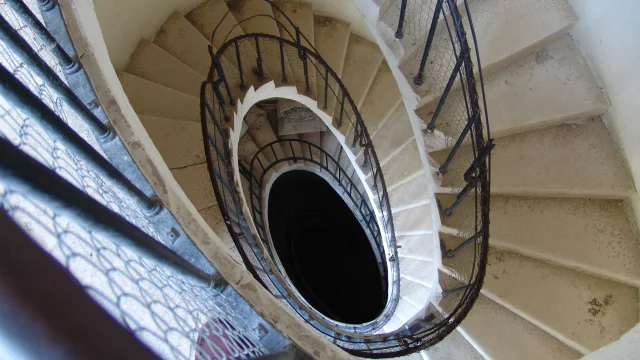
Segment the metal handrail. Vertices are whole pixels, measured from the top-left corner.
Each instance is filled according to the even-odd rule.
[[[236,190],[219,188],[224,171],[233,184],[233,160],[231,156],[231,130],[222,130],[229,119],[230,105],[235,103],[234,92],[239,83],[243,93],[248,85],[244,82],[246,66],[255,67],[263,83],[269,81],[268,76],[278,80],[285,72],[283,48],[293,47],[299,55],[297,59],[288,59],[304,65],[304,81],[309,84],[307,68],[316,72],[323,87],[319,87],[319,106],[325,109],[335,107],[333,119],[337,129],[347,124],[347,143],[356,149],[360,147],[365,157],[364,166],[371,166],[369,174],[377,185],[380,178],[383,192],[377,202],[388,205],[388,198],[373,146],[364,123],[353,101],[335,73],[317,53],[305,46],[298,35],[294,41],[267,34],[245,34],[231,39],[224,43],[216,53],[212,52],[212,66],[207,80],[203,84],[201,100],[203,131],[205,135],[205,147],[209,153],[207,161],[216,193],[228,191],[226,198],[234,198],[236,215],[232,216],[227,213],[228,227],[246,265],[267,288],[275,286],[277,291],[272,291],[278,298],[288,302],[300,316],[335,343],[353,354],[374,358],[402,356],[433,345],[443,339],[465,318],[479,294],[484,276],[488,249],[489,199],[489,175],[490,153],[494,143],[490,139],[485,106],[484,113],[480,110],[478,85],[484,98],[481,69],[479,85],[474,76],[472,55],[460,13],[454,0],[438,0],[429,31],[424,34],[426,41],[423,57],[418,74],[424,74],[433,45],[437,26],[445,27],[456,58],[441,93],[436,99],[439,105],[428,127],[429,131],[437,130],[438,118],[443,116],[442,108],[456,88],[455,82],[459,81],[467,116],[466,122],[441,169],[443,174],[450,164],[460,165],[459,148],[468,143],[474,158],[465,166],[466,173],[459,178],[466,184],[457,197],[459,201],[447,209],[447,216],[456,211],[456,206],[469,195],[477,200],[472,213],[465,213],[476,230],[462,245],[448,252],[451,257],[467,249],[473,249],[473,256],[469,260],[470,272],[459,288],[444,290],[448,297],[457,301],[439,320],[422,321],[391,333],[375,335],[360,333],[337,327],[327,327],[291,301],[292,295],[284,292],[282,284],[274,285],[272,277],[264,274],[275,271],[265,257],[271,256],[268,251],[255,245],[266,238],[265,224],[260,222],[261,214],[255,211],[254,199],[261,201],[251,186],[251,207],[257,235],[237,230],[250,227],[241,210],[242,200]],[[262,48],[271,43],[279,46],[279,52],[267,54],[283,64],[277,74],[266,74],[263,67],[266,55]],[[403,23],[408,1],[402,1],[397,34],[407,35]],[[254,54],[242,54],[240,44],[250,44]],[[475,44],[475,36],[466,0],[464,4]],[[222,66],[221,56],[236,60],[234,64]],[[245,176],[253,177],[253,170],[242,169]],[[220,209],[230,206],[218,197]],[[422,85],[422,76],[416,76],[415,85]],[[477,46],[475,46],[476,64],[480,65]],[[287,18],[297,33],[299,29]],[[274,163],[265,166],[273,169]],[[333,80],[337,85],[329,86]],[[383,221],[382,227],[389,225]]]

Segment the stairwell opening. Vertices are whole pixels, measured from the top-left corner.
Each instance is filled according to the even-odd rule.
[[[379,255],[374,250],[361,224],[346,203],[336,191],[324,178],[313,172],[304,170],[292,170],[281,175],[274,182],[269,193],[268,206],[268,223],[274,247],[287,275],[302,297],[318,311],[330,319],[349,324],[364,324],[377,318],[385,308],[387,297],[384,275],[378,263]]]

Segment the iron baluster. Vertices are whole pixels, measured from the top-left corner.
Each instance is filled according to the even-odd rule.
[[[160,202],[153,196],[148,196],[143,192],[90,145],[45,104],[7,70],[4,66],[0,66],[0,95],[34,121],[50,134],[64,143],[66,147],[81,155],[94,165],[100,174],[106,178],[114,180],[128,195],[135,199],[137,204],[150,216],[157,215],[162,208]]]
[[[234,43],[234,48],[235,46],[237,64],[239,72],[240,82],[240,89],[241,91],[245,91],[246,87],[244,78],[243,73],[242,63],[241,61],[240,50],[238,42],[238,40],[235,40]]]
[[[257,66],[257,70],[256,74],[258,79],[261,82],[263,82],[267,79],[265,79],[262,56],[260,50],[259,37],[255,35],[255,43],[257,55],[256,62]]]
[[[208,50],[212,59],[212,63],[213,63],[218,73],[219,80],[217,81],[221,81],[224,85],[229,99],[228,103],[232,106],[236,104],[233,96],[225,74],[221,64],[213,52],[213,47],[209,44]],[[220,98],[219,101],[224,104],[223,98]]]
[[[70,56],[61,46],[53,36],[31,11],[25,3],[21,0],[7,0],[5,1],[22,20],[36,35],[43,43],[51,53],[58,61],[66,74],[73,74],[79,71],[81,67],[78,61]],[[42,11],[52,10],[55,5],[55,1],[39,0]]]
[[[288,81],[286,72],[285,59],[284,50],[283,39],[280,38],[279,41],[280,60],[282,75],[282,83],[286,84]]]
[[[449,290],[447,290],[442,292],[442,297],[447,297],[454,294],[465,291],[468,288],[473,286],[473,283],[470,284]]]
[[[407,0],[401,0],[401,5],[399,17],[397,29],[395,33],[396,40],[397,39],[402,39],[404,35],[403,30],[405,18],[406,9],[407,5]]]
[[[453,257],[462,250],[468,246],[476,241],[479,237],[483,236],[484,232],[482,231],[477,232],[477,233],[470,237],[461,244],[455,248],[453,249],[448,250],[446,254],[446,258],[451,258]]]
[[[341,102],[340,115],[339,120],[337,124],[337,128],[339,129],[342,127],[343,123],[344,110],[344,106],[346,94],[343,90],[342,95]]]
[[[58,76],[7,21],[2,17],[0,17],[0,39],[26,63],[32,71],[38,75],[44,82],[58,93],[65,101],[84,121],[91,129],[95,136],[102,144],[115,139],[115,134],[109,125],[105,124],[93,113],[92,113],[78,97]]]
[[[427,131],[433,131],[435,128],[435,123],[442,109],[450,91],[454,82],[465,59],[468,53],[467,51],[462,51],[459,55],[453,70],[450,75],[444,90],[438,102],[437,106],[431,119],[427,127]]]
[[[423,84],[424,80],[424,72],[426,65],[427,59],[432,45],[440,15],[442,11],[443,0],[437,0],[430,27],[422,57],[417,75],[413,79],[415,85],[419,86]]]
[[[472,120],[470,118],[468,121],[453,147],[449,153],[444,163],[440,167],[438,171],[440,174],[444,174],[447,170],[450,163],[453,159],[458,150],[467,134],[470,130],[473,124]]]

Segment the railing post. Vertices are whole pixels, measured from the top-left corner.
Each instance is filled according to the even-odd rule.
[[[402,39],[404,34],[403,33],[403,29],[404,23],[407,4],[407,0],[402,0],[401,5],[398,23],[397,29],[395,35],[396,39]]]
[[[284,49],[283,39],[281,38],[280,37],[279,41],[280,59],[282,75],[282,83],[286,84],[288,81],[286,73]]]
[[[443,0],[437,0],[434,11],[428,35],[417,75],[413,79],[415,85],[419,86],[423,84],[424,80],[424,71],[429,53],[432,45],[440,14],[442,11]]]
[[[296,33],[296,45],[298,49],[298,56],[300,60],[302,60],[303,65],[303,69],[305,81],[305,95],[310,96],[311,94],[309,80],[307,57],[306,53],[303,50],[301,42],[301,37],[300,30],[296,25],[295,29]]]
[[[36,35],[44,44],[54,57],[58,60],[66,74],[72,74],[79,71],[81,67],[78,61],[70,56],[61,46],[53,36],[46,28],[36,17],[22,0],[4,0],[22,20]],[[43,11],[48,11],[52,9],[56,6],[56,2],[52,0],[38,0],[38,3]]]
[[[236,58],[239,72],[240,80],[240,89],[241,91],[245,91],[246,87],[244,78],[242,65],[238,40],[234,40],[234,45],[236,53]]]
[[[235,103],[232,93],[221,64],[213,52],[213,47],[209,44],[208,48],[212,61],[218,72],[219,79],[224,85],[229,99],[228,103],[233,106]]]
[[[256,74],[260,82],[264,82],[265,80],[264,72],[263,63],[262,57],[260,49],[259,38],[257,35],[255,38],[255,43],[257,55],[256,62],[257,66],[257,70]]]
[[[467,55],[467,53],[464,49],[458,56],[456,63],[449,77],[448,81],[438,102],[437,106],[431,119],[427,126],[427,130],[432,132],[435,128],[435,123],[443,107],[457,76],[464,61]]]

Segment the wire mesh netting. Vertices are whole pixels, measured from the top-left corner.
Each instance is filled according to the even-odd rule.
[[[190,279],[185,278],[158,264],[137,255],[125,247],[116,245],[111,237],[89,229],[90,225],[79,223],[74,219],[65,216],[64,212],[47,207],[40,199],[5,185],[0,178],[0,202],[3,211],[7,213],[42,247],[69,270],[90,295],[106,310],[155,352],[164,359],[199,359],[252,358],[267,353],[260,343],[255,329],[251,329],[241,314],[236,312],[234,306],[226,302],[226,297],[214,289]]]

